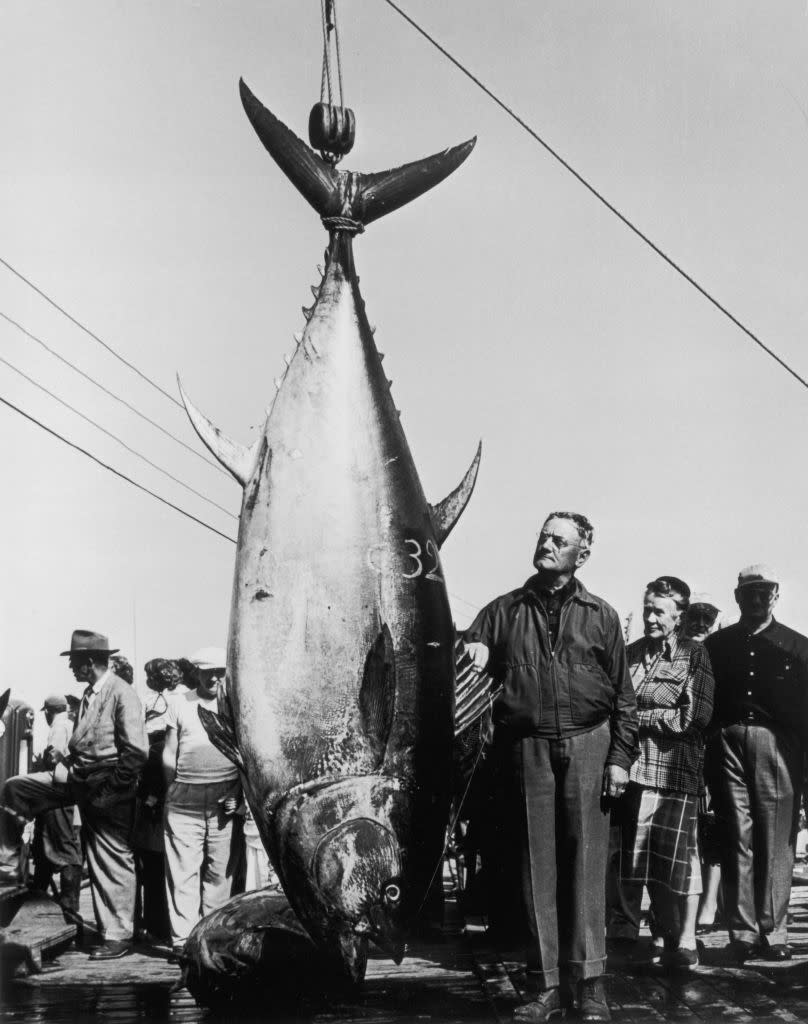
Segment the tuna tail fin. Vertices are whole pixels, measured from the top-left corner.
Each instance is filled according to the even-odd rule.
[[[442,545],[456,524],[469,501],[475,485],[481,457],[482,442],[480,442],[475,457],[460,484],[445,498],[435,506],[430,506],[433,519],[438,547]]]
[[[343,216],[367,224],[404,205],[435,186],[455,170],[468,157],[476,142],[476,137],[458,146],[391,170],[370,174],[355,173],[337,170],[320,157],[261,103],[241,79],[239,84],[242,105],[261,142],[295,187],[322,217]]]
[[[423,194],[446,178],[464,162],[476,144],[476,136],[466,142],[434,155],[386,171],[360,175],[360,208],[353,213],[363,224],[367,224],[399,208]]]
[[[339,213],[338,188],[338,173],[313,151],[256,98],[244,81],[240,78],[239,87],[243,107],[261,142],[288,178],[321,216]]]
[[[244,770],[243,760],[237,745],[235,734],[231,723],[226,718],[199,706],[198,714],[210,740],[217,749],[240,769]]]
[[[193,404],[184,391],[178,376],[178,386],[184,406],[194,428],[202,441],[221,464],[244,486],[252,475],[257,447],[257,443],[249,448],[231,440],[212,424]]]

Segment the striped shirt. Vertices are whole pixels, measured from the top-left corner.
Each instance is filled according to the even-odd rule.
[[[635,691],[638,710],[640,756],[631,769],[630,780],[646,787],[693,794],[700,793],[704,746],[703,733],[713,714],[714,681],[709,658],[701,643],[680,638],[674,634],[662,642],[661,651],[646,637],[637,640],[627,648],[628,665]]]

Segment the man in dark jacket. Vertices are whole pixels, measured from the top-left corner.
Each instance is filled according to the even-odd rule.
[[[637,714],[619,619],[613,608],[587,591],[574,577],[589,557],[594,528],[584,515],[555,511],[543,524],[534,558],[536,573],[520,588],[494,600],[480,612],[465,636],[475,666],[487,669],[504,687],[494,709],[494,757],[506,782],[502,803],[503,814],[517,821],[523,891],[531,942],[527,969],[536,976],[539,998],[516,1011],[516,1020],[542,1022],[562,1013],[568,1000],[560,987],[562,965],[577,984],[580,1018],[587,1021],[609,1021],[610,1014],[602,983],[605,960],[605,884],[609,823],[607,798],[618,798],[627,786],[629,769],[637,751]]]
[[[723,826],[722,863],[724,906],[732,951],[739,962],[760,955],[773,961],[791,959],[787,938],[787,913],[795,851],[803,755],[808,731],[808,638],[774,620],[773,611],[779,595],[778,576],[767,566],[758,564],[740,571],[735,596],[741,612],[740,621],[708,637],[705,642],[715,675],[714,723],[721,728],[708,750],[709,784],[719,822]]]

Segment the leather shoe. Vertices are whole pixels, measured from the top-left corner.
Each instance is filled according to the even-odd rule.
[[[732,940],[726,947],[731,956],[739,963],[743,963],[748,960],[757,958],[760,954],[760,948],[755,944],[740,940]]]
[[[684,971],[688,970],[692,967],[699,965],[699,954],[697,949],[692,949],[680,946],[673,949],[665,951],[662,958],[662,966],[667,969],[675,971]]]
[[[556,986],[545,990],[539,994],[536,1000],[523,1005],[514,1011],[513,1020],[525,1024],[542,1024],[555,1018],[564,1017],[565,1009],[562,1004],[560,988]]]
[[[89,958],[96,961],[118,959],[132,952],[132,944],[127,940],[116,941],[110,940],[95,948],[89,953]]]
[[[786,943],[775,943],[765,947],[762,955],[768,961],[782,962],[791,960],[793,954],[790,946]]]
[[[605,993],[602,976],[592,978],[584,979],[579,983],[578,1004],[579,1020],[589,1022],[611,1022],[611,1015]]]

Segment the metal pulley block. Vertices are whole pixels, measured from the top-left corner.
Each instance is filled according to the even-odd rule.
[[[309,140],[312,147],[335,162],[351,151],[355,140],[355,116],[352,109],[318,101],[312,108],[309,119]]]

